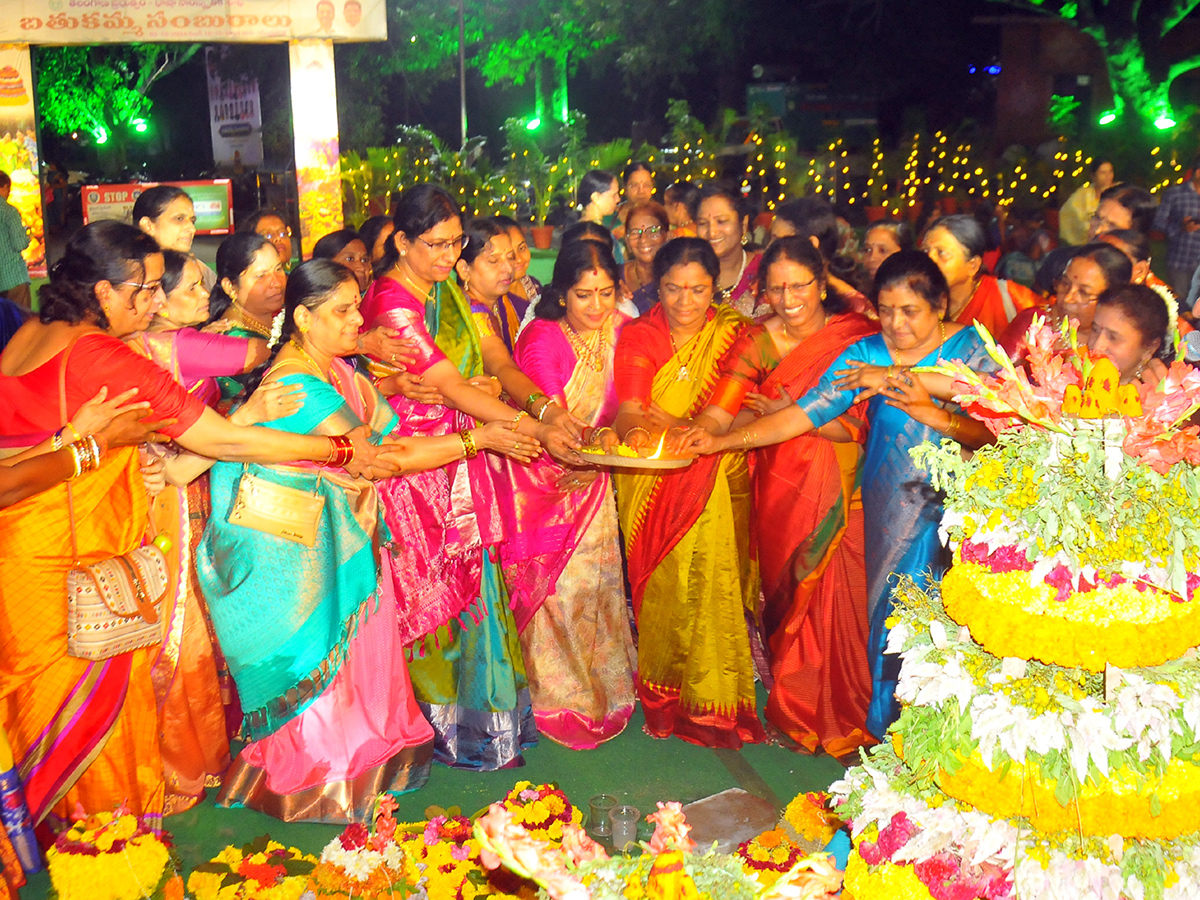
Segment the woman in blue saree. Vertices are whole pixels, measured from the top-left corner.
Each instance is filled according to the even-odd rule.
[[[955,440],[970,450],[991,441],[990,432],[951,401],[952,379],[927,374],[917,377],[909,369],[957,360],[978,371],[992,367],[981,339],[973,329],[944,321],[949,291],[944,276],[924,253],[903,250],[884,261],[877,272],[874,295],[882,333],[865,337],[846,348],[828,368],[819,383],[792,404],[718,436],[696,429],[681,437],[678,444],[706,453],[776,444],[821,427],[847,412],[857,399],[869,399],[866,416],[869,426],[862,476],[870,630],[867,649],[873,686],[866,727],[880,739],[900,712],[894,696],[899,667],[899,657],[885,653],[892,592],[897,575],[911,576],[920,586],[939,579],[949,564],[949,555],[937,537],[943,501],[930,485],[926,474],[914,466],[908,450],[926,441]]]
[[[244,724],[252,740],[238,755],[217,804],[248,806],[288,821],[363,822],[378,792],[412,790],[425,784],[433,754],[433,732],[416,704],[405,660],[393,586],[390,538],[374,483],[348,475],[339,456],[315,467],[215,465],[212,474],[212,513],[197,561],[200,582],[246,712]],[[288,280],[282,341],[262,380],[300,386],[305,400],[297,413],[274,420],[270,427],[300,433],[337,434],[366,424],[388,468],[371,474],[418,471],[444,465],[518,438],[503,423],[443,436],[388,441],[398,417],[371,382],[339,357],[355,354],[361,318],[357,283],[351,270],[325,259],[302,263]],[[233,521],[250,478],[300,490],[323,500],[313,546]]]

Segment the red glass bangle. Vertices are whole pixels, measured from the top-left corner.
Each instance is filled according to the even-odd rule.
[[[330,436],[331,446],[331,452],[326,464],[330,466],[344,468],[354,457],[354,448],[352,440],[346,435]]]

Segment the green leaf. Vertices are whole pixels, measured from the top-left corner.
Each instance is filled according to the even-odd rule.
[[[270,836],[265,834],[258,837],[243,847],[243,855],[248,856],[259,853],[265,853],[270,841]]]
[[[214,861],[210,861],[199,864],[193,867],[192,871],[208,874],[229,874],[233,871],[227,863]]]

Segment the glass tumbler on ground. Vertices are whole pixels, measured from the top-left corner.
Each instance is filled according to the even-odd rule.
[[[640,819],[640,811],[634,806],[622,805],[612,809],[609,815],[612,825],[612,842],[614,850],[619,852],[636,843],[637,839],[637,826]]]

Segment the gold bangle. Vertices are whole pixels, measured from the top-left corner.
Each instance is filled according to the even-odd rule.
[[[517,414],[512,421],[514,425],[518,424],[522,418],[529,417],[529,413],[524,410],[520,410]]]
[[[525,408],[531,412],[534,403],[540,398],[546,397],[547,395],[540,391],[535,391],[529,395],[525,405]]]
[[[77,477],[82,473],[81,460],[78,448],[72,443],[66,447],[70,451],[73,461],[74,470],[72,474],[68,476],[69,480]]]
[[[549,398],[547,396],[546,401],[535,415],[536,418],[539,423],[543,421],[543,418],[549,407],[554,402]]]
[[[651,435],[647,428],[640,426],[634,426],[626,430],[624,441],[627,443],[629,436],[635,431],[639,431],[646,435],[647,439],[651,439]]]
[[[465,459],[472,459],[477,456],[478,450],[472,432],[469,430],[463,430],[458,434],[463,446]]]
[[[69,422],[64,426],[64,429],[68,428],[74,433],[74,438],[72,438],[72,442],[80,440],[82,436],[78,430]]]
[[[954,413],[947,410],[948,415],[947,428],[947,436],[957,439],[957,433],[958,429],[957,418]]]
[[[742,430],[742,442],[744,450],[749,450],[753,449],[753,441],[755,437],[749,430]]]
[[[65,446],[63,438],[63,431],[65,430],[65,426],[52,434],[51,441],[52,450],[55,451],[61,450]]]

